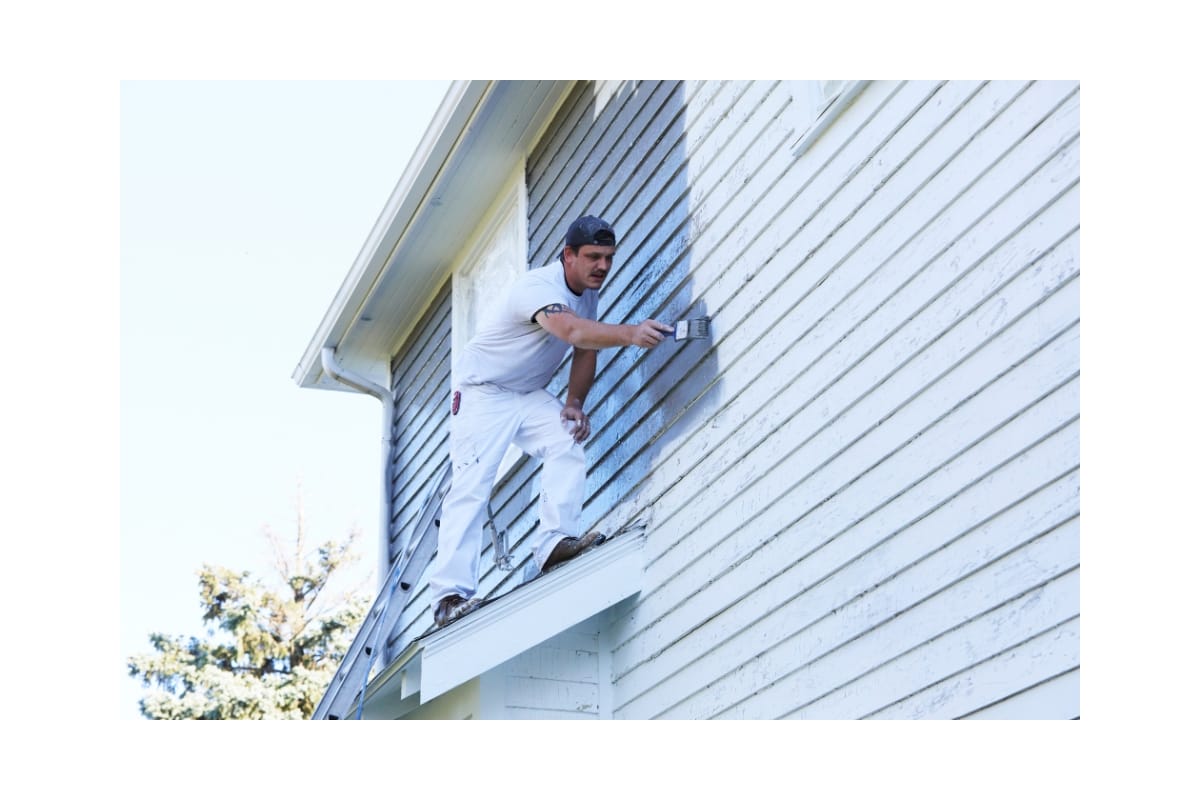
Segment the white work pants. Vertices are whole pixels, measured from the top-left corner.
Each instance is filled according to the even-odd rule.
[[[476,594],[488,503],[498,468],[511,442],[529,455],[542,459],[539,512],[540,524],[532,539],[534,562],[541,566],[557,543],[567,536],[578,536],[586,474],[586,462],[583,447],[562,427],[560,402],[545,389],[522,394],[488,385],[462,387],[459,411],[450,418],[450,454],[453,472],[450,490],[444,499],[437,551],[430,580],[434,608],[442,598],[454,594],[469,598]]]

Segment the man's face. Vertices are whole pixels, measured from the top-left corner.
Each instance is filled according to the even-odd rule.
[[[612,265],[616,247],[597,245],[581,245],[576,253],[568,247],[564,252],[564,264],[566,280],[573,291],[579,293],[586,289],[600,289]]]

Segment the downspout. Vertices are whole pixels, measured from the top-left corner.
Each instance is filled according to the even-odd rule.
[[[394,405],[390,392],[372,381],[340,367],[335,360],[335,346],[325,346],[321,352],[322,367],[326,374],[343,384],[360,392],[372,395],[380,400],[383,412],[382,455],[382,481],[380,507],[380,518],[379,583],[381,588],[386,581],[391,564],[389,549],[391,514],[391,438],[394,421]]]

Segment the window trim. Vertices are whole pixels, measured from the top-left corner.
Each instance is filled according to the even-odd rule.
[[[505,228],[505,223],[515,224],[516,255],[517,275],[530,269],[528,261],[528,193],[525,181],[526,166],[523,158],[516,166],[504,185],[504,189],[482,218],[481,222],[451,269],[451,388],[457,388],[457,370],[459,354],[470,338],[462,332],[461,317],[466,277],[463,273],[477,270],[483,257]],[[507,479],[525,455],[519,448],[510,444],[498,469],[493,487]]]
[[[858,97],[870,82],[869,80],[855,80],[846,82],[838,93],[827,99],[824,105],[791,145],[792,155],[797,158],[809,150],[817,140],[852,102]]]

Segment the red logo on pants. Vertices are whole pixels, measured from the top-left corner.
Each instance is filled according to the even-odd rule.
[[[461,392],[455,391],[453,395],[452,402],[452,415],[457,415],[460,407],[461,401]]]

